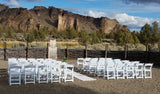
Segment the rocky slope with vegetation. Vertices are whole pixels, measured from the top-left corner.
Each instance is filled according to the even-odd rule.
[[[69,26],[79,31],[84,30],[88,32],[94,32],[100,29],[104,30],[105,33],[110,33],[111,31],[115,31],[120,30],[129,31],[128,27],[120,25],[118,21],[114,19],[110,19],[105,17],[97,18],[90,17],[88,16],[84,16],[77,14],[72,13],[64,10],[53,7],[48,7],[48,8],[40,6],[37,6],[32,9],[29,10],[25,8],[10,8],[4,5],[0,4],[0,26],[3,27],[9,27],[15,30],[24,31],[38,30],[41,28],[46,27],[50,29],[57,28],[58,30],[62,30],[66,29],[67,26]]]
[[[130,45],[144,44],[147,49],[148,45],[157,45],[158,43],[158,48],[160,48],[160,29],[158,24],[156,21],[152,23],[152,25],[146,23],[141,29],[140,32],[134,31],[135,32],[130,32],[127,26],[123,26],[119,24],[117,20],[104,17],[99,18],[95,18],[72,13],[64,10],[53,7],[48,7],[48,8],[40,6],[37,6],[32,9],[29,10],[24,8],[10,8],[4,5],[0,5],[0,40],[4,41],[11,40],[26,41],[30,42],[37,41],[44,41],[44,40],[48,41],[51,39],[55,38],[62,41],[70,40],[68,41],[75,40],[81,45],[91,44],[92,45],[99,43],[103,43],[105,39],[109,44],[115,43],[119,45],[125,45],[132,44]],[[113,41],[108,41],[109,40],[107,39],[111,40]]]

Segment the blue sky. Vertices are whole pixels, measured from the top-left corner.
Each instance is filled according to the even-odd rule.
[[[146,23],[152,24],[155,20],[156,21],[160,23],[160,0],[0,0],[0,3],[7,5],[11,7],[22,7],[30,9],[34,7],[35,6],[43,6],[47,7],[49,6],[53,6],[57,8],[61,8],[69,11],[83,15],[95,17],[107,17],[113,19],[117,19],[121,25],[127,25],[130,29],[131,31],[136,30],[140,30],[141,27]]]

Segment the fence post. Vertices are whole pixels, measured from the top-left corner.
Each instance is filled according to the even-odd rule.
[[[6,42],[4,42],[4,60],[6,60]]]
[[[86,59],[88,54],[87,53],[87,43],[85,46],[85,57]]]
[[[149,57],[150,59],[150,49],[148,43],[146,46],[146,53],[145,62],[149,62],[150,61]]]
[[[65,46],[67,46],[66,49],[66,55],[67,61],[69,59],[69,55],[68,44]]]
[[[127,59],[128,47],[128,45],[125,45],[125,59]]]
[[[146,46],[146,52],[150,51],[149,50],[149,48],[147,44]]]
[[[46,52],[47,50],[46,54],[46,58],[49,58],[49,43],[47,43],[47,47]]]
[[[108,44],[106,44],[105,47],[105,58],[109,57],[107,56],[108,50]]]
[[[26,59],[28,59],[29,55],[29,50],[28,45],[29,47],[28,40],[27,42],[26,53]]]

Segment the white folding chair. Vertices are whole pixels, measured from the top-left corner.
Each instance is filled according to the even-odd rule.
[[[40,65],[42,66],[38,66],[38,72],[37,74],[38,78],[37,76],[38,83],[48,83],[48,66],[46,65]]]
[[[135,67],[134,63],[130,62],[128,62],[125,67],[126,67],[126,75],[127,79],[132,78],[136,77],[135,76]]]
[[[24,79],[24,83],[26,84],[31,83],[35,84],[35,79],[36,75],[35,71],[36,73],[35,69],[36,71],[36,67],[32,65],[27,65],[29,66],[24,66],[24,76],[25,74]]]
[[[97,65],[98,58],[92,58],[90,61],[88,68],[89,75],[90,74],[95,74]]]
[[[125,67],[123,62],[119,59],[115,59],[114,61],[116,64],[116,75],[117,79],[125,79],[125,68],[123,67]]]
[[[8,58],[8,72],[9,74],[10,67],[15,66],[19,66],[18,61],[16,58]]]
[[[106,58],[106,64],[105,68],[104,75],[103,77],[107,77],[107,79],[115,79],[115,64],[112,58]],[[107,73],[106,74],[106,72],[107,72]]]
[[[9,85],[17,84],[21,85],[21,66],[10,66],[9,69]]]
[[[18,65],[22,66],[22,71],[21,69],[22,74],[23,75],[21,75],[24,80],[25,72],[25,68],[23,67],[28,66],[32,66],[33,64],[27,60],[23,58],[19,58],[21,59],[18,59]]]
[[[61,74],[60,63],[58,62],[52,63],[52,66],[50,67],[51,75],[50,74],[51,78],[49,79],[51,79],[51,83],[55,82],[59,82],[60,84],[61,80]],[[61,63],[62,63],[62,62],[61,61]]]
[[[84,58],[77,58],[77,62],[75,63],[77,63],[76,67],[79,71],[82,67],[82,65],[84,61]]]
[[[99,58],[98,62],[97,63],[95,74],[95,75],[99,76],[103,76],[103,75],[105,68],[105,62],[106,62],[105,58]]]
[[[135,65],[136,67],[135,66],[135,71],[136,79],[141,78],[143,78],[143,72],[144,64],[143,63],[139,63]]]
[[[72,65],[66,64],[65,68],[66,67],[65,69],[64,67],[64,76],[65,74],[64,78],[64,82],[72,81],[73,82],[74,81],[74,77],[73,72],[74,66]]]
[[[144,67],[144,78],[152,78],[152,68],[153,64],[151,63],[147,63],[149,64],[145,64]]]
[[[88,71],[88,68],[91,58],[85,58],[83,64],[82,63],[82,68],[81,68],[84,72]]]

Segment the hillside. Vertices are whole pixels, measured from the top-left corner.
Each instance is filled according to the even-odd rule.
[[[6,26],[11,27],[16,30],[29,31],[35,29],[39,29],[45,26],[46,27],[50,28],[48,29],[53,29],[53,27],[57,28],[59,30],[63,30],[68,26],[70,26],[80,31],[80,30],[84,30],[88,32],[92,32],[96,31],[100,29],[103,29],[105,32],[106,33],[120,29],[124,30],[129,31],[128,27],[120,25],[118,21],[114,19],[110,19],[105,17],[97,18],[90,17],[88,16],[84,16],[77,14],[72,13],[64,10],[63,9],[59,9],[54,7],[50,7],[46,8],[42,6],[36,6],[32,9],[29,10],[25,8],[10,8],[4,5],[0,4],[0,26]]]

